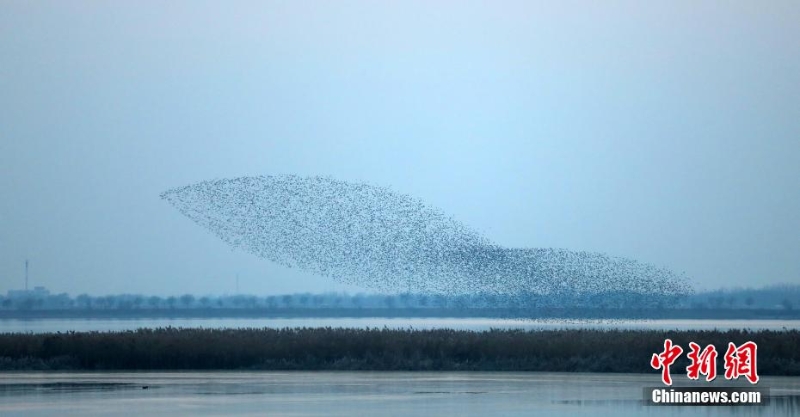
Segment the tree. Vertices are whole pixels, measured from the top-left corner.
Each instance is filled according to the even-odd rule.
[[[180,301],[183,305],[186,308],[190,307],[194,304],[195,298],[193,295],[189,294],[185,294],[180,297]]]
[[[356,308],[361,308],[364,302],[364,298],[362,294],[357,294],[356,296],[352,297],[351,302]]]
[[[111,295],[106,295],[108,296],[103,297],[105,306],[105,308],[110,309],[114,308],[117,304],[117,299],[115,296]]]
[[[410,294],[408,293],[403,293],[399,295],[400,301],[400,302],[405,308],[410,307],[411,302],[412,298]]]
[[[287,295],[283,295],[281,298],[283,305],[287,307],[292,307],[293,303],[293,296],[288,294]]]
[[[307,306],[311,297],[310,298],[310,294],[306,293],[300,295],[299,300],[300,304],[305,307]]]
[[[424,295],[422,295],[418,297],[418,304],[422,307],[427,307],[429,303],[428,302],[428,297]]]
[[[87,309],[91,309],[92,305],[92,298],[87,294],[81,294],[76,297],[77,304],[79,308]]]
[[[324,303],[326,298],[322,295],[317,294],[312,297],[312,304],[317,308],[321,307]]]
[[[157,308],[160,306],[161,302],[161,298],[157,296],[152,296],[147,299],[147,304],[152,308]]]
[[[721,307],[724,301],[724,297],[720,296],[711,296],[713,297],[709,297],[709,303],[712,307],[717,309]]]

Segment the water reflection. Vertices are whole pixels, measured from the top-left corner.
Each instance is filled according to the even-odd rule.
[[[768,405],[711,407],[649,406],[642,398],[643,388],[657,383],[654,375],[620,374],[397,372],[188,372],[184,373],[0,373],[0,415],[50,415],[54,413],[84,415],[130,414],[163,415],[222,415],[249,414],[328,416],[372,415],[376,416],[461,415],[471,416],[500,415],[544,415],[686,416],[691,415],[719,416],[732,415],[742,416],[797,415],[800,411],[800,378],[780,377],[763,377],[759,387],[770,387],[771,397]],[[723,386],[730,381],[715,381],[716,386]]]

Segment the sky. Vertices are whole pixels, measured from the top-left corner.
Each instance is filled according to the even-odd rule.
[[[5,1],[0,2],[0,292],[24,287],[24,259],[30,259],[30,284],[68,293],[225,294],[241,293],[264,294],[366,290],[277,265],[229,247],[158,198],[164,190],[210,179],[273,174],[320,175],[381,186],[422,199],[504,246],[565,248],[623,256],[686,273],[698,289],[800,282],[800,1],[674,1],[664,2],[480,1],[225,1]]]

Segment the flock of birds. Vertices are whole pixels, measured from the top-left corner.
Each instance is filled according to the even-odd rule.
[[[633,260],[596,253],[547,248],[525,249],[504,247],[494,243],[465,225],[412,197],[377,186],[341,181],[325,177],[305,177],[282,175],[235,178],[207,181],[166,191],[161,196],[185,215],[232,246],[284,266],[297,268],[352,284],[383,291],[455,295],[460,294],[480,294],[518,297],[522,299],[557,299],[579,296],[625,295],[632,298],[678,296],[691,291],[687,279],[670,271]]]

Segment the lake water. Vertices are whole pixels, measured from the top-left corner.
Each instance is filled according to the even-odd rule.
[[[800,329],[800,320],[691,320],[669,319],[645,320],[561,320],[557,319],[535,320],[480,318],[273,318],[253,319],[231,318],[170,318],[156,319],[0,319],[0,332],[30,332],[34,333],[80,331],[121,331],[147,327],[220,328],[251,328],[318,327],[383,328],[421,329],[444,328],[471,330],[487,330],[491,328],[535,330],[540,329],[572,329],[576,328],[603,329],[617,328],[622,329],[655,329],[664,330],[679,329],[683,330],[742,329],[761,330]]]
[[[547,416],[575,415],[582,416],[728,416],[784,416],[800,415],[800,378],[763,377],[757,386],[770,388],[770,399],[767,405],[699,407],[647,405],[643,399],[643,388],[660,385],[657,374],[470,373],[342,372],[199,372],[191,373],[0,373],[0,416],[72,415],[256,415],[289,416]],[[728,380],[696,385],[731,385]]]

